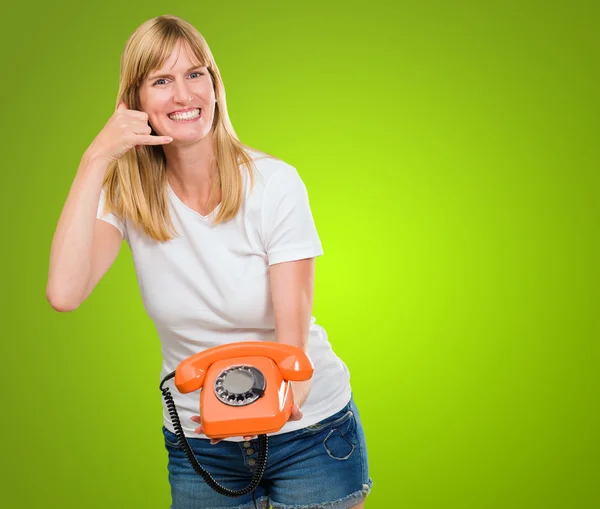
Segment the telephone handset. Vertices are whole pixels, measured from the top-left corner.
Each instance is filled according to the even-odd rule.
[[[255,341],[227,344],[211,348],[187,358],[178,365],[175,372],[169,374],[161,383],[160,389],[164,395],[178,440],[195,471],[216,491],[229,497],[238,497],[253,491],[261,480],[265,469],[268,444],[267,434],[279,431],[289,419],[294,401],[290,382],[309,380],[315,371],[312,362],[306,353],[300,348],[275,342]],[[239,490],[231,490],[220,485],[198,464],[183,432],[170,390],[162,385],[174,376],[176,389],[183,393],[189,393],[200,389],[200,414],[204,433],[210,438],[221,438],[258,435],[259,453],[256,471],[252,480],[246,488]]]

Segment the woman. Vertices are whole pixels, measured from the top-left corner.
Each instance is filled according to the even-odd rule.
[[[292,166],[240,143],[228,118],[224,87],[216,63],[203,37],[192,25],[175,16],[160,16],[144,23],[130,36],[122,55],[120,85],[116,111],[85,152],[59,221],[52,244],[47,298],[56,311],[73,311],[85,300],[114,261],[124,238],[130,246],[145,308],[155,325],[162,344],[163,362],[161,379],[189,356],[214,346],[241,341],[275,341],[302,347],[313,361],[315,370],[311,381],[292,384],[295,404],[290,419],[279,432],[269,435],[269,458],[263,480],[253,494],[258,506],[279,509],[294,507],[362,508],[371,487],[363,429],[352,396],[347,367],[333,352],[324,330],[312,320],[314,258],[323,254],[303,182]],[[199,461],[221,485],[233,489],[245,488],[252,476],[258,450],[255,437],[235,437],[215,442],[203,435],[198,414],[198,393],[182,394],[175,390],[173,394],[185,434]],[[252,508],[253,497],[228,498],[215,492],[193,470],[179,446],[165,406],[163,428],[174,509]]]

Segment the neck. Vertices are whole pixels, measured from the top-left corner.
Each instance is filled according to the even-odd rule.
[[[205,197],[208,193],[217,171],[216,161],[214,155],[211,136],[207,136],[200,141],[189,145],[167,145],[163,146],[166,158],[168,178],[170,183],[174,185],[181,194],[190,199]]]

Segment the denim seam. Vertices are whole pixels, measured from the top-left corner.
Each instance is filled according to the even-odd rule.
[[[258,456],[257,446],[255,447],[249,446],[254,449],[254,453],[252,455],[248,455],[246,451],[249,450],[243,446],[243,442],[238,442],[238,444],[244,465],[250,472],[254,472],[256,469],[256,465],[251,465],[247,462],[252,458],[256,460]],[[251,445],[253,443],[250,441]]]
[[[321,504],[311,505],[288,505],[275,503],[271,500],[272,509],[350,509],[357,503],[366,498],[366,494],[364,489],[354,492],[349,495],[338,500]],[[350,502],[353,505],[346,505]]]
[[[363,453],[364,453],[361,445],[361,441],[359,440],[358,439],[358,444],[360,460],[361,472],[361,479],[363,486],[363,490],[364,492],[365,481],[364,462]]]
[[[224,506],[207,508],[205,509],[254,509],[254,502],[251,502],[233,507],[222,507]],[[256,500],[259,509],[268,509],[269,505],[269,496],[264,496],[257,499]],[[263,502],[266,502],[267,505],[263,507]]]
[[[344,415],[332,422],[327,423],[321,426],[314,425],[305,427],[300,429],[307,434],[315,433],[315,434],[328,428],[329,427],[337,426],[344,423],[349,417],[350,415],[354,416],[352,410],[348,410]]]
[[[359,422],[355,422],[355,427],[357,435],[356,437],[357,441],[357,445],[359,450],[359,454],[361,471],[361,481],[363,489],[363,494],[365,491],[365,484],[364,457],[365,451],[363,451],[362,443],[358,434],[358,423]],[[354,420],[356,421],[356,416]],[[367,438],[362,438],[365,440]],[[365,493],[366,498],[367,493]]]
[[[362,444],[360,440],[358,440],[358,444],[359,452],[361,460],[360,462],[361,468],[361,478],[363,485],[363,492],[366,498],[370,492],[372,487],[372,481],[369,475],[365,476],[364,462],[364,458],[363,454],[368,454],[363,449]],[[364,440],[366,441],[366,437]]]
[[[323,440],[323,445],[328,456],[336,460],[340,461],[347,460],[351,456],[355,449],[355,445],[348,441],[344,435],[340,432],[341,437],[351,446],[351,451],[344,457],[340,458],[333,455],[333,454],[327,446],[326,443],[329,438],[335,431],[339,431],[336,427],[328,433],[327,437]],[[362,458],[361,460],[361,470],[362,468]],[[362,480],[362,474],[361,477]]]

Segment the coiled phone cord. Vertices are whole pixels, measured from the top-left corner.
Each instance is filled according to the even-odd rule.
[[[203,469],[199,464],[184,434],[179,418],[173,398],[168,387],[163,387],[164,383],[175,376],[175,372],[172,372],[164,378],[160,385],[160,389],[166,402],[169,414],[175,430],[178,441],[195,472],[203,478],[208,485],[218,493],[228,497],[235,498],[248,494],[252,492],[255,506],[254,491],[263,477],[266,466],[268,451],[268,438],[266,434],[258,435],[259,451],[255,472],[248,486],[238,490],[234,490],[224,487],[214,480],[210,473]]]

